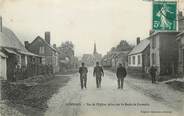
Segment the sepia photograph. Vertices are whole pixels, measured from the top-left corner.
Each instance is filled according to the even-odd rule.
[[[0,116],[183,116],[184,114],[184,0],[0,0]]]

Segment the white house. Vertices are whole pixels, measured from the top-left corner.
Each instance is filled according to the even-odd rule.
[[[137,40],[137,46],[134,47],[132,51],[128,54],[128,69],[133,71],[137,71],[146,72],[149,66],[150,62],[150,40],[148,38],[141,41],[140,40],[138,37],[139,40]]]

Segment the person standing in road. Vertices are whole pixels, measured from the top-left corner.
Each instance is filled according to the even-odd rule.
[[[82,65],[79,69],[80,77],[81,89],[85,88],[83,87],[88,88],[86,87],[87,81],[87,76],[88,70],[86,66],[85,68],[85,63],[82,63]]]
[[[152,79],[152,83],[156,83],[156,76],[157,70],[155,66],[151,66],[149,70],[150,75]]]
[[[119,88],[123,89],[124,79],[126,77],[127,73],[126,68],[125,70],[125,66],[124,68],[121,63],[120,63],[117,69],[116,74],[116,75],[118,79],[118,89],[121,89]]]
[[[97,88],[101,88],[101,79],[102,81],[101,77],[104,76],[104,72],[102,67],[100,65],[99,67],[99,62],[96,62],[96,66],[94,67],[93,76],[96,77],[96,84]]]

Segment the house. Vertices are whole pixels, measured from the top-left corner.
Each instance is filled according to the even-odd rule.
[[[41,57],[28,51],[20,41],[13,31],[6,27],[3,27],[2,24],[2,18],[0,18],[0,57],[1,55],[0,60],[1,67],[0,70],[1,74],[0,76],[0,80],[5,80],[12,81],[17,79],[15,75],[16,70],[17,68],[21,69],[23,67],[27,67],[28,63],[29,65],[28,58],[30,61],[30,63],[33,59],[37,61],[40,61],[35,63],[37,64],[41,61]]]
[[[150,56],[150,40],[147,38],[141,41],[140,42],[140,38],[137,38],[137,44],[133,49],[128,55],[128,71],[133,72],[137,72],[146,73],[148,69],[148,68],[150,65],[150,60],[149,62]]]
[[[182,32],[177,35],[177,39],[176,39],[178,43],[178,72],[180,75],[184,75],[184,31]]]
[[[30,43],[27,41],[25,41],[25,47],[30,51],[38,55],[42,56],[42,64],[51,66],[53,70],[54,73],[59,71],[59,65],[58,61],[59,63],[58,59],[59,55],[58,56],[59,52],[52,46],[51,47],[50,38],[50,32],[45,32],[45,39],[41,38],[43,37],[38,36]]]
[[[184,74],[184,17],[182,13],[183,12],[179,12],[178,19],[179,20],[178,23],[179,32],[180,32],[177,36],[177,40],[176,38],[178,45],[178,72],[182,77]]]
[[[126,67],[127,67],[128,61],[128,55],[129,51],[115,51],[117,52],[112,52],[113,56],[112,54],[111,60],[112,66],[113,68],[117,68],[118,64],[120,63],[124,65]]]
[[[81,61],[85,63],[87,66],[91,66],[94,65],[94,58],[92,54],[83,54]]]
[[[178,14],[178,28],[179,32],[180,32],[184,31],[184,16],[182,11],[179,11]]]
[[[101,63],[103,67],[108,68],[112,67],[112,55],[109,53],[108,53],[102,58]]]
[[[176,35],[179,33],[177,32],[156,32],[152,34],[149,39],[150,39],[150,65],[155,65],[157,68],[159,74],[162,75],[168,75],[173,74],[177,72],[178,52],[178,45],[176,39]]]

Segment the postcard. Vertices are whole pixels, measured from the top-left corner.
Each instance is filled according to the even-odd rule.
[[[125,116],[181,116],[184,112],[184,0],[0,0],[0,115],[3,116]]]

